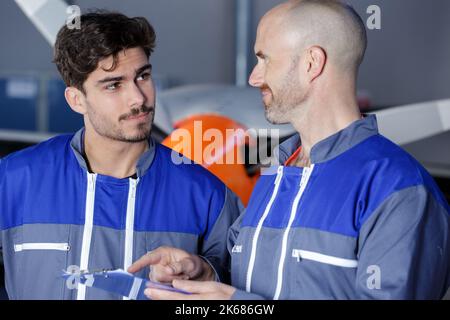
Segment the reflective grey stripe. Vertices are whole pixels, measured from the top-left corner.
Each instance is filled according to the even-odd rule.
[[[300,187],[298,192],[294,200],[292,207],[289,221],[286,229],[283,235],[282,244],[282,249],[278,268],[277,283],[276,289],[275,291],[274,300],[278,300],[281,292],[283,280],[283,273],[285,258],[286,260],[287,242],[288,236],[293,222],[297,213],[298,205],[301,198],[307,186],[309,179],[314,168],[314,164],[312,164],[310,168],[306,167],[303,168],[302,177],[300,181]]]
[[[125,237],[124,260],[124,270],[126,271],[133,261],[133,248],[134,226],[135,207],[136,197],[136,190],[139,179],[135,179],[129,178],[129,191],[127,204],[126,223]],[[124,300],[128,300],[128,297],[123,297]]]
[[[87,178],[87,192],[86,199],[85,220],[83,234],[81,254],[80,263],[80,270],[88,270],[89,257],[90,251],[90,247],[92,235],[93,223],[94,209],[95,193],[95,189],[97,174],[88,173]],[[77,300],[85,300],[86,286],[82,284],[78,284]]]
[[[136,300],[137,298],[138,293],[142,283],[143,279],[135,277],[133,283],[133,284],[128,297],[124,297],[127,298],[126,300],[132,299],[130,300]]]
[[[277,172],[277,176],[275,180],[275,186],[270,200],[266,207],[265,211],[264,211],[263,215],[258,223],[253,239],[250,260],[247,272],[246,285],[246,291],[251,293],[251,287],[252,275],[254,267],[256,256],[256,249],[259,236],[263,224],[268,214],[277,195],[279,188],[280,183],[283,175],[283,166],[279,166]]]
[[[297,249],[293,249],[292,253],[292,257],[297,258],[297,261],[300,261],[302,259],[309,260],[332,265],[349,268],[357,268],[358,264],[357,260],[350,259],[346,259],[333,256],[321,254],[321,253],[304,250]]]
[[[16,252],[20,252],[26,250],[50,250],[69,251],[70,247],[68,243],[24,243],[22,244],[15,244],[14,247],[14,251]]]

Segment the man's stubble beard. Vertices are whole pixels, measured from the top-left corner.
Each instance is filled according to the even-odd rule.
[[[273,124],[286,124],[291,122],[294,112],[302,103],[306,99],[306,95],[302,89],[299,81],[294,72],[297,65],[293,65],[285,77],[279,90],[275,91],[271,90],[272,96],[272,101],[265,105],[265,116],[268,121]]]
[[[93,128],[99,135],[112,140],[117,141],[131,143],[139,143],[147,140],[150,138],[155,112],[155,106],[142,106],[139,108],[131,109],[130,113],[121,116],[119,122],[124,121],[130,116],[138,115],[140,113],[149,113],[149,118],[148,122],[138,124],[138,133],[132,136],[127,136],[125,132],[119,126],[109,122],[105,122],[104,119],[99,119],[98,115],[93,108],[89,108],[91,112],[88,112],[89,119],[91,124]]]

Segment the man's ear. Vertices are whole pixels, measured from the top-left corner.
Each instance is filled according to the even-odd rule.
[[[84,103],[85,99],[84,94],[78,89],[74,87],[67,87],[65,90],[65,98],[72,110],[80,114],[84,115],[87,111]]]
[[[323,73],[327,61],[327,57],[326,53],[324,49],[318,46],[311,46],[307,51],[307,60],[308,64],[307,71],[308,77],[310,82],[314,81],[318,77]]]

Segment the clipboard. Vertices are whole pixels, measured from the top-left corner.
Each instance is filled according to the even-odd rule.
[[[147,296],[144,294],[144,290],[148,288],[153,288],[186,294],[191,294],[188,292],[174,288],[174,287],[138,277],[121,269],[112,270],[104,269],[103,270],[89,271],[80,271],[76,272],[64,271],[62,276],[66,281],[67,286],[71,289],[76,289],[79,283],[87,286],[100,289],[126,297],[131,300],[148,300]]]

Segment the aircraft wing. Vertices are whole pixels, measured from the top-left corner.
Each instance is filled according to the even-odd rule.
[[[66,11],[68,6],[66,2],[62,0],[15,0],[16,3],[25,14],[50,44],[52,46],[54,45],[58,31],[64,24],[68,16]]]

